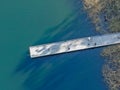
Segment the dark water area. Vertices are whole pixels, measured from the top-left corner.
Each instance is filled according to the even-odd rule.
[[[27,14],[31,14],[31,16],[27,15],[23,18],[24,14],[20,15],[14,15],[17,16],[21,16],[22,18],[22,22],[19,21],[21,20],[15,20],[13,24],[14,24],[18,21],[19,25],[20,25],[18,31],[10,31],[6,34],[10,37],[11,35],[15,36],[9,40],[11,40],[16,37],[19,40],[13,40],[15,43],[10,45],[14,45],[16,42],[16,47],[8,48],[7,49],[13,51],[16,56],[12,57],[12,51],[8,58],[1,58],[2,60],[6,60],[1,64],[1,68],[2,68],[6,65],[7,68],[3,70],[1,69],[3,74],[6,74],[7,76],[1,74],[2,79],[0,85],[1,89],[0,90],[107,90],[106,86],[103,80],[102,73],[102,66],[104,62],[102,57],[100,56],[101,48],[79,51],[51,56],[32,59],[30,58],[28,48],[29,46],[47,43],[67,40],[90,36],[99,34],[95,32],[95,28],[91,21],[84,10],[80,0],[70,0],[72,1],[64,0],[56,0],[48,1],[50,0],[32,1],[30,0],[28,6],[29,4],[29,7],[25,6],[22,10],[26,8]],[[6,28],[0,28],[3,29],[8,30],[11,28],[16,30],[17,26],[15,27],[9,27],[9,25],[6,25]],[[38,12],[43,10],[42,9],[42,5],[48,8],[44,8],[42,14]],[[26,5],[27,1],[21,1],[21,5],[25,4]],[[14,6],[14,8],[21,9],[19,6]],[[24,22],[24,18],[27,18],[28,21]],[[10,35],[8,35],[12,32],[17,32]],[[21,52],[22,53],[17,53],[17,51]],[[29,8],[32,11],[29,12]],[[45,9],[48,12],[44,12]],[[12,68],[9,69],[10,65]],[[21,42],[21,37],[23,37]],[[2,47],[7,47],[3,45]],[[5,62],[9,63],[7,64],[7,66]],[[69,4],[68,6],[65,4]],[[12,10],[15,10],[12,8],[11,6]],[[28,39],[30,40],[32,41],[28,41]],[[20,49],[15,49],[18,48]]]
[[[28,57],[26,57],[24,63],[21,64],[17,70],[16,73],[20,72],[24,74],[27,73],[29,73],[27,78],[23,84],[29,90],[68,90],[88,90],[86,89],[95,90],[107,90],[107,88],[105,86],[101,72],[101,69],[103,62],[99,60],[103,59],[99,56],[99,55],[101,48],[96,48],[98,49],[92,49],[83,51],[79,51],[71,53],[68,53],[57,55],[47,57],[37,58],[33,61]]]

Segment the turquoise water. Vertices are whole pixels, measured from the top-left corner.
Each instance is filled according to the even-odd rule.
[[[0,42],[1,40],[0,49],[1,50],[0,57],[0,90],[106,90],[106,87],[103,81],[101,70],[103,62],[102,58],[98,55],[101,49],[94,49],[82,51],[52,56],[47,57],[37,58],[33,60],[29,58],[28,47],[34,45],[46,43],[72,39],[86,36],[95,35],[94,29],[94,25],[92,25],[89,18],[87,18],[86,12],[82,10],[82,7],[78,0],[70,0],[72,1],[64,0],[22,0],[18,1],[14,0],[5,0],[0,2]]]

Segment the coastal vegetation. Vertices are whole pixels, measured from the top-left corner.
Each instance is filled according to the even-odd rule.
[[[120,0],[83,0],[83,4],[86,11],[88,12],[88,16],[90,17],[96,28],[96,31],[98,31],[103,34],[104,33],[113,33],[120,32]],[[101,54],[105,59],[105,65],[104,63],[102,71],[104,79],[108,86],[110,90],[120,90],[120,45],[115,45],[111,46],[104,48]]]

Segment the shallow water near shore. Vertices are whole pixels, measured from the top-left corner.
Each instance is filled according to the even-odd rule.
[[[46,57],[31,59],[29,56],[28,50],[29,46],[47,43],[60,41],[72,39],[89,36],[98,34],[94,32],[94,26],[90,20],[87,16],[85,11],[83,11],[81,7],[81,3],[77,0],[70,1],[66,0],[42,0],[38,1],[38,0],[32,1],[34,0],[24,1],[6,0],[4,1],[0,1],[0,7],[1,12],[0,17],[0,37],[1,43],[0,47],[1,51],[0,64],[0,90],[107,90],[107,89],[103,80],[102,73],[103,58],[99,55],[101,48],[87,50],[68,53],[57,55]]]

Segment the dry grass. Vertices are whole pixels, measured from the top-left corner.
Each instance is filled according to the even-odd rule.
[[[92,20],[95,26],[97,31],[102,32],[100,31],[105,32],[120,32],[120,0],[83,0],[84,7],[86,11],[87,11],[89,16]],[[103,67],[103,75],[107,84],[108,84],[110,90],[120,90],[120,45],[116,45],[108,47],[103,50],[102,55],[103,56],[106,58],[106,62],[104,66]],[[106,23],[107,23],[107,26],[105,27],[109,30],[103,30],[105,29],[101,27]],[[104,16],[103,17],[104,20],[102,20],[100,16]]]

